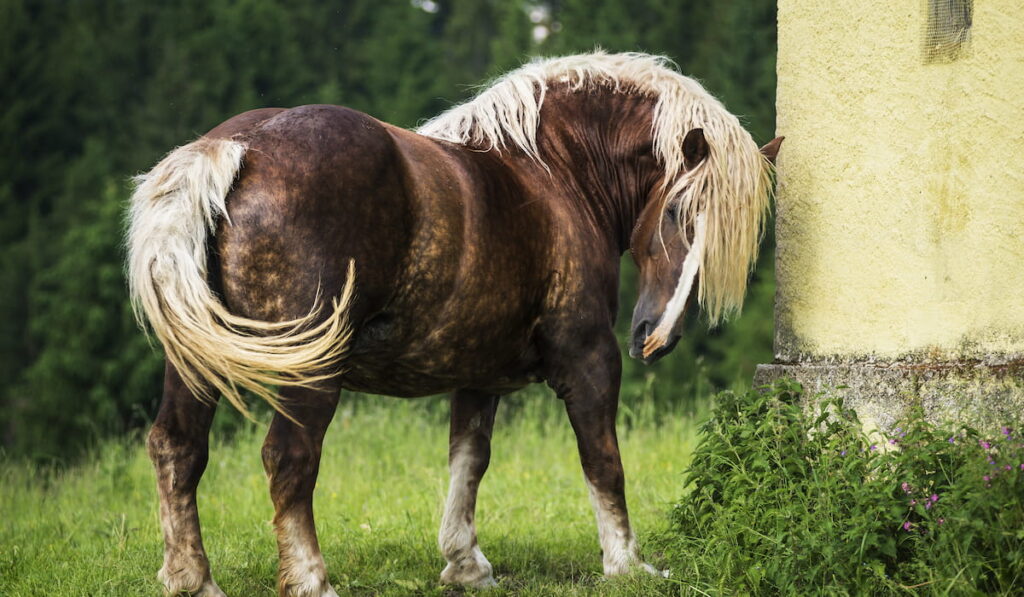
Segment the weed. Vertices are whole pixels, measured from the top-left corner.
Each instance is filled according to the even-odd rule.
[[[968,427],[952,429],[928,423],[917,411],[886,434],[866,434],[855,413],[833,399],[819,399],[817,408],[809,411],[801,405],[801,386],[784,380],[765,392],[721,393],[710,419],[700,429],[701,436],[685,480],[686,492],[671,513],[671,529],[659,540],[683,590],[694,592],[777,594],[954,594],[970,593],[1011,594],[1024,588],[1024,444],[1016,426],[1004,427],[999,438],[989,438]]]

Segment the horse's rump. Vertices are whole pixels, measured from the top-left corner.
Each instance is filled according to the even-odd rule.
[[[210,397],[213,391],[223,395],[242,412],[247,412],[240,391],[252,391],[280,410],[276,395],[265,386],[309,385],[334,374],[344,356],[351,331],[346,312],[354,290],[354,264],[349,262],[340,290],[327,297],[309,294],[306,311],[287,319],[263,320],[240,316],[229,310],[211,288],[210,237],[222,221],[231,226],[226,201],[250,148],[243,136],[229,139],[204,137],[172,151],[149,172],[137,177],[130,210],[128,278],[138,319],[145,319],[163,345],[168,359],[196,395]],[[333,308],[323,308],[329,298]]]

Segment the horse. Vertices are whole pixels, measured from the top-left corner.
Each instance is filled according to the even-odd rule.
[[[637,569],[658,572],[641,560],[629,519],[615,425],[622,363],[614,332],[621,256],[629,249],[639,269],[639,293],[631,326],[630,355],[650,364],[674,348],[687,306],[698,303],[713,325],[740,309],[771,196],[771,170],[781,137],[760,148],[721,103],[666,58],[638,53],[598,53],[534,60],[502,76],[471,99],[408,131],[351,109],[327,105],[258,109],[237,115],[168,154],[152,170],[137,177],[129,208],[127,274],[133,306],[141,324],[162,343],[166,358],[162,401],[146,443],[156,474],[165,551],[158,577],[168,594],[225,595],[213,580],[200,532],[195,492],[208,460],[208,432],[220,396],[246,414],[246,392],[268,401],[275,410],[261,453],[275,510],[273,521],[279,552],[278,590],[281,596],[334,596],[316,536],[312,503],[323,439],[344,389],[408,398],[450,392],[449,489],[437,542],[446,561],[440,582],[471,587],[494,586],[493,568],[478,545],[474,516],[477,489],[488,467],[492,429],[500,397],[534,382],[545,382],[563,402],[573,431],[596,518],[604,575],[615,576]]]

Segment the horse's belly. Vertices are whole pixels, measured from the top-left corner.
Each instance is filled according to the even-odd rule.
[[[478,346],[474,341],[414,342],[406,344],[404,350],[395,351],[393,347],[373,347],[371,342],[361,342],[357,333],[351,355],[346,361],[342,384],[349,390],[403,397],[417,397],[442,393],[461,388],[465,388],[506,393],[540,380],[538,373],[540,359],[535,349],[527,342],[490,343],[486,346]]]
[[[508,393],[540,380],[536,374],[524,374],[498,377],[488,380],[472,380],[453,376],[449,377],[411,369],[394,364],[385,371],[375,367],[369,368],[349,366],[343,378],[343,387],[348,390],[406,398],[412,398],[446,393],[461,388],[469,388],[501,394]]]

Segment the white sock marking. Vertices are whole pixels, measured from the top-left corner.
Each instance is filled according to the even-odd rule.
[[[450,466],[450,486],[438,539],[439,546],[448,563],[441,576],[442,582],[477,587],[493,586],[492,567],[478,546],[474,521],[476,492],[480,479],[475,479],[471,473],[474,457],[467,442],[453,449]]]

